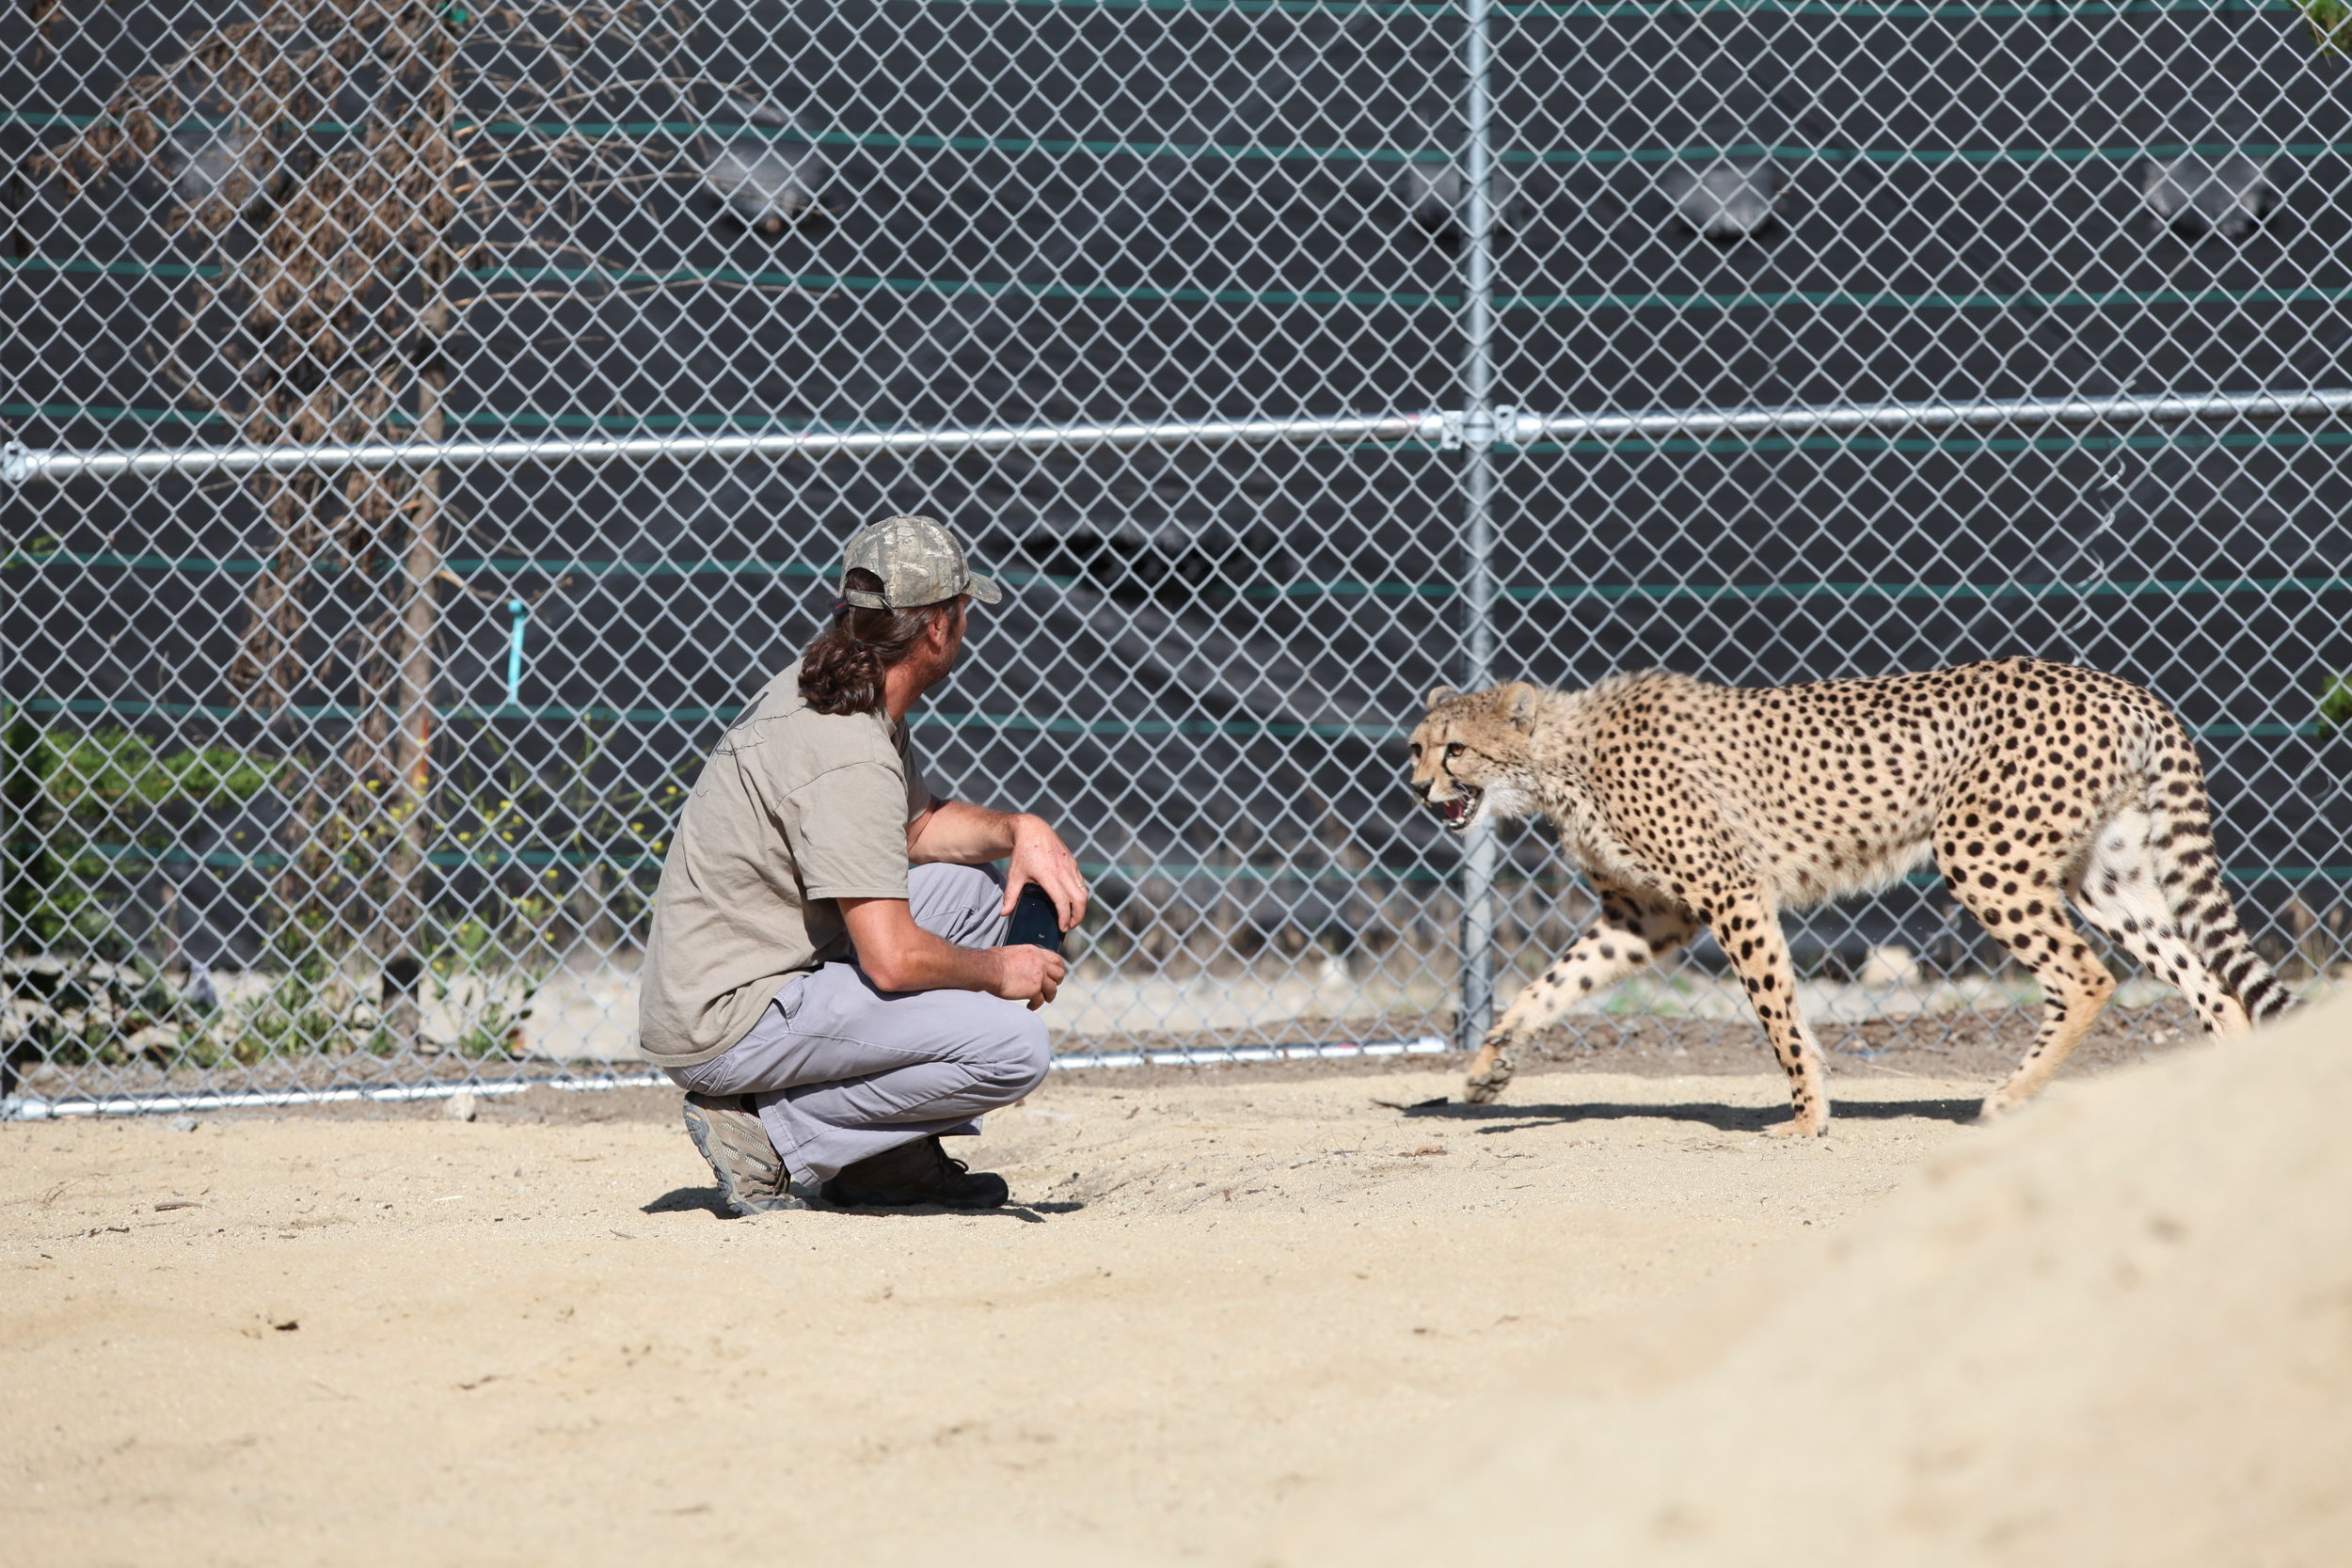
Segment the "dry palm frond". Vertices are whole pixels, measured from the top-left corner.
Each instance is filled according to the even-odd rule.
[[[235,387],[206,386],[200,366],[185,375],[257,445],[386,435],[391,409],[413,403],[414,350],[459,262],[452,73],[456,43],[436,5],[361,0],[278,4],[256,20],[225,24],[191,40],[164,71],[130,81],[91,125],[36,166],[76,192],[104,172],[159,175],[170,183],[166,225],[200,252],[175,343],[183,351],[202,343],[209,365],[233,367]],[[356,556],[372,545],[397,500],[372,478],[354,490],[294,473],[256,480],[276,543],[250,590],[246,626],[230,676],[266,709],[284,705],[300,671],[309,578],[330,543]]]

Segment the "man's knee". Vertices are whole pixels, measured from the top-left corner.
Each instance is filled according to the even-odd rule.
[[[992,1091],[1007,1104],[1025,1097],[1042,1084],[1050,1069],[1051,1048],[1048,1031],[1039,1015],[1023,1010],[1009,1017],[1002,1033],[992,1042],[982,1060],[975,1064]]]
[[[980,947],[1001,945],[1004,925],[1002,913],[1003,881],[993,867],[929,863],[909,868],[909,911],[916,926],[959,945]]]

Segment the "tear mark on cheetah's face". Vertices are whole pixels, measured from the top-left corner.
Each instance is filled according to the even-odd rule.
[[[1462,832],[1481,818],[1497,819],[1528,816],[1538,809],[1529,741],[1535,722],[1535,689],[1521,683],[1466,695],[1441,685],[1429,692],[1429,711],[1411,735],[1409,787],[1450,828]]]

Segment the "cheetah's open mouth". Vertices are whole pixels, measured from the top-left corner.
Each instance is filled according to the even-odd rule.
[[[1478,806],[1480,792],[1470,790],[1445,800],[1433,803],[1449,828],[1460,829],[1466,826]]]

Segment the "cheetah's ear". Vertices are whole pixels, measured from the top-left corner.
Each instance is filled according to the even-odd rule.
[[[1440,684],[1432,688],[1428,693],[1426,703],[1429,707],[1433,708],[1462,694],[1452,687]]]
[[[1514,682],[1500,691],[1502,710],[1515,726],[1525,732],[1532,733],[1537,723],[1540,689],[1528,682]]]

